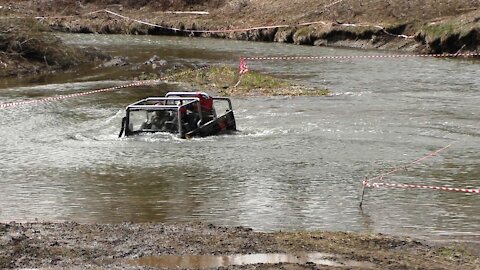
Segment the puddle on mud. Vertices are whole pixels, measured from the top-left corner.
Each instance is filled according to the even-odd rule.
[[[270,264],[285,263],[304,264],[311,263],[324,266],[345,267],[351,267],[372,268],[376,267],[373,263],[350,260],[345,260],[336,255],[324,253],[295,253],[291,254],[281,253],[273,253],[269,254],[247,254],[225,255],[175,255],[153,256],[144,257],[130,260],[127,263],[138,266],[144,266],[162,268],[189,268],[202,269],[224,267],[236,265]]]

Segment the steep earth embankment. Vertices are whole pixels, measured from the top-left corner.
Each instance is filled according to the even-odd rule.
[[[68,17],[45,18],[43,21],[54,29],[69,32],[186,35],[226,38],[257,41],[270,41],[291,43],[303,45],[331,46],[412,51],[427,53],[455,53],[460,50],[474,52],[480,51],[480,1],[466,0],[451,1],[417,0],[408,1],[398,0],[359,1],[347,0],[340,1],[326,0],[279,0],[275,1],[259,0],[189,0],[156,1],[150,0],[139,1],[121,0],[59,1],[37,0],[16,2],[11,4],[12,9],[22,15],[35,16],[66,16]],[[260,26],[281,25],[273,28],[221,33],[194,33],[187,31],[174,31],[138,23],[132,20],[101,12],[89,13],[104,9],[108,9],[131,18],[168,27],[197,30],[246,28]],[[184,13],[170,13],[174,11],[199,11],[208,11],[207,15]],[[317,22],[310,25],[300,25],[309,22]]]
[[[66,0],[26,0],[22,1],[0,0],[0,76],[9,76],[67,69],[80,63],[93,60],[97,55],[66,46],[53,36],[48,34],[47,30],[82,33],[175,35],[183,35],[258,41],[291,43],[305,45],[412,51],[420,53],[435,53],[480,52],[480,1],[466,0],[451,1],[417,0],[410,1],[392,0],[377,1],[329,0],[279,0],[275,1],[259,0],[173,0],[169,1],[95,0],[70,1]],[[240,31],[218,32],[193,32],[188,30],[237,29],[273,25],[277,27]],[[187,13],[192,11],[205,11],[209,14]],[[138,22],[140,21],[167,27],[163,28]],[[124,17],[105,12],[105,9],[115,12]],[[183,31],[175,31],[166,28],[176,28]]]
[[[27,74],[36,74],[68,69],[77,65],[95,60],[99,58],[107,58],[92,49],[81,49],[64,45],[61,40],[48,31],[34,19],[22,20],[22,23],[12,20],[0,20],[0,77],[13,76],[17,76]]]

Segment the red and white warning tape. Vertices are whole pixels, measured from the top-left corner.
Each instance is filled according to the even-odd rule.
[[[452,146],[453,143],[434,151],[429,153],[420,158],[409,163],[407,165],[395,168],[387,172],[381,174],[375,177],[367,179],[370,181],[373,180],[381,180],[385,177],[389,175],[393,174],[399,171],[407,169],[415,165],[419,164],[423,161],[427,159],[437,155],[441,152],[447,149]]]
[[[463,57],[479,57],[480,53],[459,53],[455,54],[410,54],[388,55],[367,55],[333,56],[291,56],[269,57],[244,57],[244,60],[253,60],[257,61],[272,60],[323,60],[342,59],[340,60],[349,59],[359,59],[392,58],[402,58],[423,57],[440,58]]]
[[[364,187],[373,188],[387,187],[392,188],[404,188],[409,189],[407,188],[426,189],[438,190],[447,191],[460,192],[469,193],[473,193],[480,194],[480,189],[457,188],[452,187],[436,186],[423,185],[403,184],[381,183],[369,183],[366,179],[362,182]]]
[[[109,92],[121,89],[133,87],[145,86],[154,85],[166,80],[179,76],[181,76],[194,71],[197,71],[208,68],[208,66],[202,66],[202,67],[178,73],[155,80],[135,81],[131,83],[123,85],[116,86],[94,90],[83,92],[64,95],[54,96],[39,99],[31,100],[27,100],[0,104],[0,109],[16,107],[21,105],[45,103],[46,102],[63,100],[75,97],[80,97],[94,94],[98,93]]]
[[[0,104],[0,109],[3,108],[15,107],[16,106],[30,104],[35,104],[47,102],[52,101],[57,101],[75,97],[85,96],[88,95],[104,92],[108,92],[124,88],[138,86],[143,85],[147,85],[145,84],[140,84],[139,82],[135,82],[130,84],[105,88],[89,91],[78,93],[64,95],[48,97],[39,99],[31,100],[27,100],[15,102],[5,103]]]
[[[430,153],[418,159],[411,162],[404,166],[398,167],[372,178],[366,178],[362,183],[363,187],[372,188],[378,188],[382,187],[393,188],[406,188],[429,189],[436,190],[449,191],[469,193],[475,193],[480,194],[480,189],[459,188],[451,187],[425,185],[403,184],[390,183],[380,182],[368,182],[374,180],[382,180],[386,176],[391,175],[401,170],[406,169],[415,165],[419,164],[423,161],[427,159],[437,155],[441,152],[449,148],[452,144],[448,145]]]
[[[443,58],[466,57],[480,57],[480,53],[457,53],[455,54],[411,54],[389,55],[367,55],[333,56],[291,56],[269,57],[241,57],[239,67],[239,74],[243,74],[249,71],[246,60],[259,61],[287,61],[310,60],[339,60],[362,59],[381,59],[404,58],[413,58],[417,57],[430,58]]]
[[[249,69],[246,63],[245,58],[240,58],[239,69],[239,74],[242,75],[248,72],[249,70]]]

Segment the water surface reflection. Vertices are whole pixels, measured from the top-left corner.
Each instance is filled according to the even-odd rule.
[[[330,97],[254,97],[233,99],[240,134],[182,141],[169,135],[155,134],[123,139],[117,139],[124,106],[146,96],[161,95],[169,90],[185,90],[178,84],[163,84],[156,88],[123,89],[119,91],[63,101],[3,110],[0,116],[0,148],[3,155],[0,161],[0,221],[31,221],[35,219],[51,221],[74,220],[82,222],[173,222],[204,221],[224,225],[242,225],[265,231],[315,229],[382,232],[396,234],[433,235],[478,235],[480,231],[479,195],[418,190],[367,190],[363,213],[358,208],[361,182],[363,178],[411,161],[453,142],[448,151],[388,180],[394,182],[479,188],[480,164],[479,95],[480,79],[477,62],[439,59],[379,59],[374,61],[280,62],[251,62],[249,68],[283,76],[308,84],[331,89],[335,94]],[[373,54],[369,52],[221,40],[136,36],[65,35],[66,42],[95,46],[115,54],[127,54],[131,60],[141,62],[155,53],[172,63],[237,65],[238,55],[318,55]],[[9,82],[0,92],[3,102],[78,92],[123,82],[108,72],[86,69],[73,76],[60,74],[49,77],[40,85],[32,86]]]

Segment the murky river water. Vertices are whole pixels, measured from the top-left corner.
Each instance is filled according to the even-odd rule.
[[[330,89],[334,94],[330,97],[266,97],[233,99],[239,134],[184,141],[162,134],[117,139],[124,106],[138,99],[182,88],[175,84],[164,84],[155,89],[143,88],[129,89],[48,103],[3,109],[0,115],[0,152],[0,221],[59,221],[72,220],[82,222],[177,222],[200,221],[223,225],[242,225],[265,231],[315,229],[382,232],[395,234],[432,235],[480,235],[480,195],[425,190],[375,189],[366,191],[363,211],[359,209],[361,182],[365,176],[375,176],[398,165],[405,164],[453,142],[449,149],[415,167],[383,180],[389,182],[480,188],[480,62],[471,60],[458,60],[409,58],[402,59],[248,62],[250,69],[276,74],[302,83]],[[70,43],[93,46],[114,54],[128,55],[131,62],[143,62],[155,54],[173,63],[237,65],[239,56],[326,55],[355,55],[380,53],[275,44],[203,39],[137,36],[65,35],[64,39]],[[114,69],[89,69],[72,73],[53,75],[33,80],[3,81],[0,96],[3,102],[79,92],[121,83],[122,74]]]

